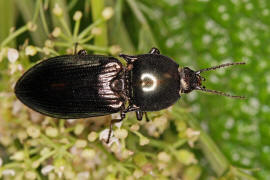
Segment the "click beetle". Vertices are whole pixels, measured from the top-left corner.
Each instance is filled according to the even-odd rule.
[[[138,120],[142,120],[144,114],[147,118],[146,112],[151,111],[158,111],[166,108],[172,105],[180,98],[182,93],[189,93],[194,90],[198,90],[236,98],[245,98],[241,96],[234,96],[218,91],[207,89],[201,84],[205,79],[200,74],[205,71],[213,70],[227,66],[245,64],[244,62],[229,63],[200,70],[194,71],[187,67],[181,67],[173,60],[166,56],[160,54],[160,51],[156,48],[152,48],[149,53],[133,56],[122,54],[118,55],[127,62],[126,67],[117,59],[113,57],[98,55],[88,55],[84,49],[73,55],[65,55],[47,59],[29,69],[17,82],[15,88],[15,93],[18,99],[33,110],[45,115],[57,118],[70,119],[83,118],[107,115],[113,113],[120,112],[120,119],[115,119],[111,120],[109,133],[107,141],[108,143],[112,129],[112,124],[123,120],[127,112],[135,111]]]

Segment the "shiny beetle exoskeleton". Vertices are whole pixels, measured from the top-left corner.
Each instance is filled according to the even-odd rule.
[[[15,87],[15,94],[24,104],[36,111],[48,116],[59,118],[83,118],[106,115],[118,112],[120,112],[121,118],[111,120],[110,132],[107,141],[108,143],[111,134],[112,124],[123,120],[127,112],[135,111],[138,120],[141,120],[144,114],[149,111],[158,111],[174,104],[180,97],[181,93],[188,93],[194,90],[199,90],[231,97],[245,98],[241,96],[234,96],[218,91],[206,89],[202,84],[204,78],[200,76],[201,72],[212,70],[230,65],[245,64],[243,63],[229,63],[197,71],[194,71],[187,67],[179,68],[178,64],[167,56],[161,55],[158,49],[152,48],[149,53],[140,55],[132,56],[122,54],[119,56],[126,60],[127,66],[122,65],[120,61],[113,57],[97,55],[87,55],[83,49],[77,55],[67,55],[55,57],[45,60],[29,69],[18,81]]]

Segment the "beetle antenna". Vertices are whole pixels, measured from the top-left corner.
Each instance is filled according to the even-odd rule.
[[[215,66],[208,68],[202,69],[195,72],[197,74],[199,74],[206,71],[215,70],[217,69],[226,67],[236,65],[243,65],[247,63],[243,62],[236,62],[234,63],[227,63],[216,66]]]
[[[232,95],[219,91],[215,90],[207,89],[204,87],[197,87],[196,90],[198,90],[210,93],[219,95],[224,96],[226,96],[232,98],[246,99],[246,97],[244,96],[236,96]]]

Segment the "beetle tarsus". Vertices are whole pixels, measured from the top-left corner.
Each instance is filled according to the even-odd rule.
[[[143,117],[143,112],[139,110],[137,110],[136,113],[137,120],[141,121]]]
[[[147,123],[148,122],[151,120],[148,118],[147,112],[144,112],[145,118]]]
[[[159,49],[158,49],[154,47],[150,49],[152,50],[149,51],[150,54],[160,54],[160,53]]]

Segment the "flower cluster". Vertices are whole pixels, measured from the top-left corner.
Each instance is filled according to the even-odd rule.
[[[52,15],[60,23],[47,32],[48,37],[41,46],[36,44],[32,45],[27,39],[21,47],[17,49],[9,47],[9,42],[26,31],[35,32],[39,29],[37,21],[33,19],[24,26],[15,31],[1,44],[0,55],[0,63],[7,63],[7,70],[2,74],[4,78],[0,80],[0,88],[5,85],[4,91],[0,92],[0,142],[4,150],[0,159],[0,177],[6,179],[41,179],[45,177],[51,180],[56,179],[127,179],[131,180],[146,177],[153,179],[160,177],[167,179],[182,177],[186,180],[190,177],[199,178],[202,169],[197,165],[198,161],[193,152],[189,149],[188,144],[193,147],[199,135],[197,131],[187,128],[181,129],[177,120],[171,115],[169,110],[149,114],[151,122],[142,121],[138,123],[133,115],[121,122],[114,125],[111,133],[110,142],[106,143],[108,137],[109,129],[104,128],[114,117],[109,116],[103,117],[96,117],[80,120],[71,119],[67,120],[46,117],[24,106],[15,96],[13,92],[15,82],[23,72],[32,65],[31,60],[42,55],[48,57],[67,53],[75,53],[73,48],[78,42],[77,51],[82,48],[91,51],[115,55],[122,51],[118,45],[102,47],[88,44],[95,38],[102,35],[104,30],[100,26],[112,17],[114,12],[112,8],[105,8],[101,13],[101,17],[80,32],[80,23],[85,14],[78,10],[73,14],[74,26],[73,32],[69,29],[69,25],[65,19],[65,11],[57,2],[52,9]],[[36,6],[38,12],[44,11],[40,6]]]

